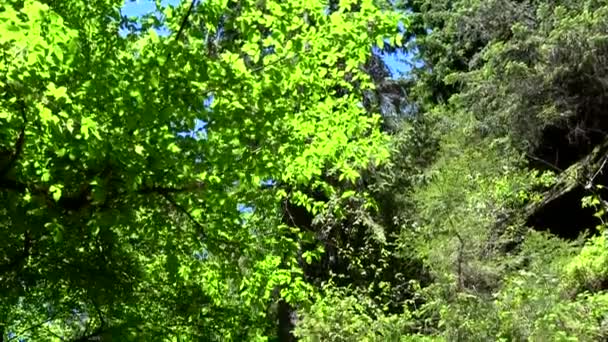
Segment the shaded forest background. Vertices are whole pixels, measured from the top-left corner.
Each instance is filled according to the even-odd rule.
[[[608,133],[608,5],[599,0],[438,0],[293,2],[251,1],[186,2],[140,18],[121,17],[117,0],[88,5],[80,1],[13,1],[0,5],[0,46],[5,56],[0,65],[0,341],[524,341],[600,341],[608,339],[608,246],[606,241]],[[396,77],[390,73],[382,54],[407,55],[409,73]],[[21,60],[18,50],[36,46],[64,51]],[[31,39],[39,7],[41,32],[53,32],[44,44]],[[168,28],[170,33],[160,37],[147,29]]]

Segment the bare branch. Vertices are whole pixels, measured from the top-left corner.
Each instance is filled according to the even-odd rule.
[[[547,166],[560,173],[564,171],[555,165],[545,160],[528,153],[526,153],[526,156],[543,164]]]

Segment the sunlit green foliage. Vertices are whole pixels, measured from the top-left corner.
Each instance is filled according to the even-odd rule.
[[[375,307],[372,301],[364,295],[350,294],[345,290],[333,289],[329,287],[310,309],[302,312],[303,316],[296,330],[296,334],[303,341],[401,341],[402,337],[409,334],[412,318],[405,314],[395,315],[386,314],[379,308]]]
[[[23,339],[27,341],[317,341],[596,341],[608,339],[608,266],[605,188],[607,113],[608,7],[603,1],[471,0],[335,1],[213,0],[156,6],[156,12],[137,18],[122,17],[120,0],[7,0],[0,4],[0,241],[0,341]],[[415,62],[405,79],[391,79],[378,51],[406,53]]]
[[[14,1],[0,4],[0,151],[0,185],[2,200],[0,284],[0,335],[39,341],[68,340],[261,340],[275,335],[272,304],[281,297],[291,303],[307,302],[314,291],[304,280],[296,258],[298,245],[280,219],[280,202],[289,201],[309,202],[308,197],[261,185],[269,180],[292,186],[315,186],[335,191],[318,176],[325,172],[345,183],[355,183],[362,169],[388,159],[387,139],[379,130],[379,116],[361,107],[363,91],[373,86],[362,69],[370,54],[370,47],[383,38],[395,40],[397,14],[381,11],[370,1],[360,1],[356,11],[348,10],[353,2],[340,1],[341,9],[327,14],[324,1],[204,1],[189,11],[190,2],[158,8],[162,17],[144,16],[139,22],[119,16],[120,1]],[[183,137],[178,134],[193,130],[197,121],[205,123],[205,132]],[[161,37],[153,28],[167,27],[173,34]],[[240,213],[239,206],[252,208],[253,214]],[[121,25],[131,32],[119,36]],[[325,210],[321,202],[314,210]]]

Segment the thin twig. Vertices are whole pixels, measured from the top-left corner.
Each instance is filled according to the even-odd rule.
[[[604,160],[601,165],[595,173],[589,180],[588,183],[585,188],[588,189],[593,185],[593,182],[598,175],[598,174],[602,173],[603,169],[605,165],[608,160],[608,155],[607,153],[604,157]]]

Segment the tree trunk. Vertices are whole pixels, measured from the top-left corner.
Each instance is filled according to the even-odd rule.
[[[278,304],[278,336],[280,342],[295,342],[296,339],[292,332],[295,327],[295,311],[290,304],[289,304],[283,299],[281,299]]]

